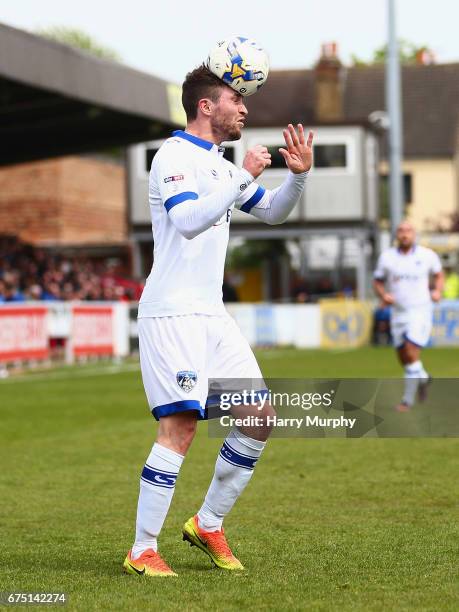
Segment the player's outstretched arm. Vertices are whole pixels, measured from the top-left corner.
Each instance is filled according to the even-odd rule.
[[[221,218],[224,213],[253,181],[255,177],[259,176],[271,162],[271,156],[266,148],[258,145],[248,150],[245,156],[242,169],[237,171],[230,182],[215,192],[207,196],[199,197],[194,192],[195,198],[184,200],[169,210],[169,217],[176,228],[186,239],[191,239],[208,229]]]
[[[313,160],[312,149],[313,134],[311,131],[306,142],[303,125],[298,124],[298,134],[293,126],[289,124],[288,128],[283,131],[286,148],[279,149],[285,160],[289,171],[287,178],[278,188],[269,191],[260,186],[256,191],[252,190],[247,194],[251,197],[243,196],[239,203],[240,210],[251,214],[260,220],[271,225],[283,223],[287,218],[297,203],[304,188],[305,181]]]
[[[169,217],[178,232],[184,237],[189,240],[194,238],[211,227],[215,223],[216,223],[237,198],[250,184],[253,180],[253,176],[243,167],[225,186],[215,192],[206,196],[200,197],[195,194],[195,198],[183,200],[168,211]]]

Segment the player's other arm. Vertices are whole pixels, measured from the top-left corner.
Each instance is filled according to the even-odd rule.
[[[377,266],[374,272],[373,288],[376,294],[380,299],[384,306],[390,305],[394,303],[394,298],[391,293],[386,292],[385,283],[386,273],[384,257],[384,254],[381,254],[378,260]]]
[[[389,305],[393,304],[394,300],[393,295],[385,291],[385,284],[384,280],[374,279],[373,285],[375,292],[381,301],[385,305]]]
[[[440,301],[443,293],[444,285],[444,274],[441,263],[440,259],[436,253],[432,251],[432,258],[431,269],[433,281],[433,286],[431,290],[431,297],[432,301],[436,302]]]
[[[312,165],[313,156],[312,151],[313,133],[310,131],[306,141],[303,125],[298,124],[297,130],[290,124],[283,132],[286,148],[279,148],[280,152],[283,156],[289,171],[286,180],[277,188],[270,191],[258,186],[239,200],[239,207],[243,212],[247,212],[264,222],[272,225],[284,222],[297,203],[302,193],[307,175]]]
[[[445,272],[441,271],[433,275],[433,287],[431,291],[431,297],[434,302],[439,302],[443,293],[444,285],[444,273]]]
[[[270,162],[270,156],[265,147],[257,146],[248,151],[243,162],[243,168],[236,173],[229,182],[220,189],[207,196],[199,197],[196,188],[192,191],[188,191],[188,197],[173,196],[173,198],[165,201],[165,206],[171,220],[177,230],[187,239],[192,239],[214,225],[241,194],[265,168]]]

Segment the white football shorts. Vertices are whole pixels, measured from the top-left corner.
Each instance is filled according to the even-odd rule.
[[[393,311],[391,317],[391,332],[393,343],[396,348],[400,348],[407,341],[420,347],[425,347],[428,343],[430,338],[432,327],[432,319],[433,315],[432,308],[418,307],[420,308],[411,308],[405,311],[399,312]]]
[[[208,401],[209,379],[252,379],[255,391],[266,389],[259,366],[249,345],[235,322],[229,314],[219,315],[187,314],[173,316],[138,318],[140,362],[143,382],[149,406],[155,418],[189,410],[196,410],[200,419],[207,418],[206,405]]]

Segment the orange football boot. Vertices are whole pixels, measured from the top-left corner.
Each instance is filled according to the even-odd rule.
[[[210,532],[202,530],[199,526],[196,514],[186,522],[183,528],[183,540],[190,542],[191,546],[195,545],[208,555],[217,567],[229,570],[243,570],[244,568],[240,561],[234,556],[226,540],[223,528],[219,531]]]
[[[140,556],[135,559],[132,558],[130,549],[123,564],[123,568],[126,573],[130,574],[160,577],[167,576],[177,576],[157,552],[150,548],[143,552]]]

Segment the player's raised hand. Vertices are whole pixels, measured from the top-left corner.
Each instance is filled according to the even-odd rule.
[[[297,127],[298,133],[292,124],[289,124],[287,129],[282,131],[283,133],[287,149],[281,148],[278,150],[283,156],[287,166],[292,173],[299,174],[307,171],[312,167],[313,155],[312,151],[313,131],[309,132],[307,140],[305,140],[304,127],[299,123]]]
[[[256,145],[247,151],[243,163],[243,167],[256,179],[263,171],[267,167],[271,166],[271,154],[269,153],[267,148],[261,145]]]

